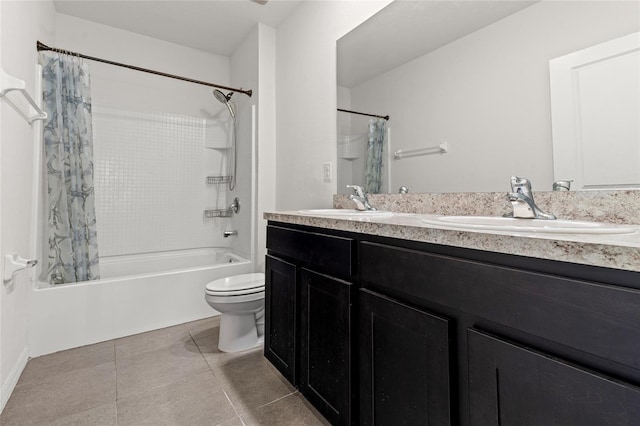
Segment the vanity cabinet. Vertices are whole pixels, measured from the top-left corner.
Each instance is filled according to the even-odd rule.
[[[615,380],[537,351],[506,341],[470,328],[468,332],[469,350],[469,381],[471,424],[484,425],[612,425],[620,424],[635,425],[640,424],[640,389],[629,384]]]
[[[300,391],[334,424],[393,425],[397,424],[446,425],[569,425],[640,424],[640,273],[360,234],[271,222],[268,241],[269,256],[276,256],[296,266],[297,354]],[[290,239],[296,253],[281,253],[284,239],[274,235],[284,231],[321,238],[304,248]],[[341,398],[331,395],[331,383]]]
[[[351,282],[355,268],[354,261],[355,239],[336,235],[327,235],[300,229],[270,225],[267,229],[266,291],[265,298],[266,313],[265,324],[265,356],[333,424],[349,425],[354,422],[352,408],[356,407],[353,400],[353,315],[352,306],[355,286]]]
[[[296,372],[297,326],[296,320],[297,316],[297,276],[295,264],[286,261],[272,256],[267,255],[265,267],[265,331],[264,348],[265,356],[292,384],[297,382]]]
[[[384,296],[365,290],[360,290],[359,299],[360,319],[359,323],[360,425],[451,425],[451,412],[449,320],[409,306]]]
[[[352,380],[352,316],[353,284],[302,267],[301,276],[300,322],[301,326],[300,341],[300,392],[333,424],[349,425],[352,421],[351,410],[353,406],[352,395],[353,378]]]

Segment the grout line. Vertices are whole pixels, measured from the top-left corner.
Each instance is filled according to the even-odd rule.
[[[269,405],[274,403],[291,396],[299,392],[297,390],[292,392],[291,392],[274,400],[264,404],[257,407],[256,408],[256,409],[268,406]]]
[[[231,400],[228,394],[222,385],[220,385],[221,388],[225,396],[229,402],[237,416],[240,420],[243,426],[246,426],[244,422],[244,421],[240,415],[240,414]]]

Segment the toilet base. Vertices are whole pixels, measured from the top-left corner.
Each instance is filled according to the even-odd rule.
[[[236,352],[250,349],[258,346],[263,343],[263,336],[258,336],[255,317],[254,313],[246,314],[246,313],[237,315],[232,313],[223,313],[220,322],[220,331],[218,345],[218,349],[223,352]]]

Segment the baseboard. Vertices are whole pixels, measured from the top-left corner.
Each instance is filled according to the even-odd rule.
[[[29,359],[29,349],[26,345],[17,361],[11,370],[9,375],[0,390],[0,414],[3,411],[23,371],[26,366]]]

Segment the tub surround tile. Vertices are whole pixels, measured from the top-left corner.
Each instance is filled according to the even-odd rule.
[[[113,363],[115,360],[115,346],[113,341],[109,341],[81,347],[59,352],[31,359],[28,363],[20,378],[19,384],[22,385],[39,382],[43,380],[47,380],[58,375],[65,374],[77,370],[92,367],[106,363]]]
[[[188,376],[209,371],[209,367],[194,342],[191,340],[187,343],[180,343],[153,351],[142,352],[123,358],[117,358],[118,373],[117,378],[117,392],[118,398],[122,398],[146,391],[153,388],[169,384],[182,379]]]
[[[285,425],[308,426],[315,426],[330,425],[309,403],[300,398],[300,394],[296,392],[280,399],[247,412],[242,415],[242,420],[246,426],[261,425]]]
[[[194,425],[214,425],[223,424],[228,421],[237,418],[237,414],[212,372],[208,371],[203,373],[189,376],[180,381],[129,397],[119,398],[117,403],[118,413],[118,425]]]
[[[2,426],[21,425],[38,425],[49,424],[62,418],[73,416],[104,405],[114,402],[116,397],[116,378],[115,363],[111,362],[96,366],[77,370],[25,385],[17,385],[1,416],[1,422]]]

